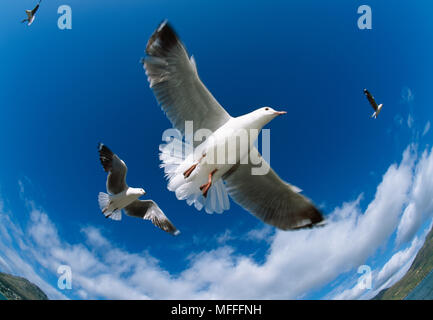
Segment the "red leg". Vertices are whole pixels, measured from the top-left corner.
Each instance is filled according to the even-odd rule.
[[[197,165],[198,164],[193,164],[190,168],[183,173],[183,174],[185,178],[188,178],[195,169]]]
[[[207,154],[204,154],[198,161],[197,163],[192,165],[189,169],[186,170],[183,174],[185,178],[188,178],[195,169],[200,162],[205,156]]]
[[[204,197],[206,198],[207,196],[208,191],[210,188],[212,184],[212,178],[215,173],[217,170],[218,169],[214,169],[213,171],[209,173],[208,182],[200,187],[200,189],[202,192]]]

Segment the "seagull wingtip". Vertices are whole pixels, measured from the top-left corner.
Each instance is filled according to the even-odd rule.
[[[178,40],[176,33],[173,28],[169,24],[167,19],[166,19],[160,23],[158,27],[153,33],[148,42],[146,46],[146,53],[151,56],[155,53],[153,49],[154,42],[156,42],[157,46],[167,50],[173,46]],[[160,40],[157,42],[156,41],[158,39]]]
[[[166,26],[168,26],[168,19],[164,19],[159,25],[157,29],[158,33],[159,32]]]

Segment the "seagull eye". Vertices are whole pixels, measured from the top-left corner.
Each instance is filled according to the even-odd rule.
[[[267,111],[270,109],[267,107],[264,109]]]

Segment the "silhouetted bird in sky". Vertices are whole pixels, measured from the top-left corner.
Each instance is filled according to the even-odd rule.
[[[364,89],[364,93],[366,96],[369,102],[375,111],[372,115],[371,118],[375,117],[374,118],[376,119],[380,112],[383,106],[383,104],[378,105],[375,100],[373,96],[371,94],[367,89]]]
[[[37,5],[36,5],[34,9],[30,10],[26,10],[26,13],[28,18],[23,20],[22,19],[22,23],[26,22],[27,20],[28,24],[26,25],[30,26],[34,21],[36,12],[38,11],[40,4],[42,0],[40,0]]]

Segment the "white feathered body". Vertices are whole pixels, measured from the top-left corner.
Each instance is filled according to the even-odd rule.
[[[138,188],[134,188],[128,187],[127,189],[117,194],[113,195],[109,195],[100,191],[98,198],[99,205],[105,216],[111,216],[115,220],[120,220],[121,214],[121,210],[136,200],[143,195],[142,189]]]
[[[134,188],[128,187],[129,188],[120,193],[110,196],[110,200],[109,211],[111,208],[116,209],[122,209],[130,204],[137,199],[142,195],[138,188]]]
[[[186,199],[191,204],[201,196],[200,186],[207,183],[211,172],[217,169],[212,178],[212,184],[217,191],[214,202],[226,200],[227,204],[221,206],[223,210],[229,209],[228,198],[221,177],[237,163],[247,158],[250,149],[256,140],[261,129],[268,121],[262,117],[255,117],[254,112],[249,114],[235,118],[232,118],[208,137],[205,141],[196,147],[193,153],[187,154],[182,161],[177,161],[169,155],[167,151],[162,150],[161,159],[165,163],[161,166],[166,167],[171,164],[175,166],[170,170],[166,169],[166,173],[169,178],[168,189],[176,193],[176,197],[180,200]],[[193,164],[198,164],[189,177],[184,177],[184,172],[190,168]],[[207,208],[208,212],[213,210]]]

